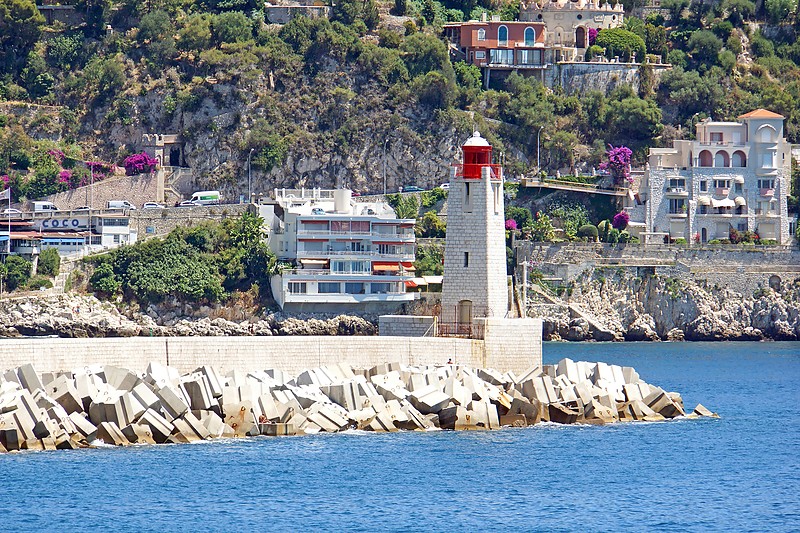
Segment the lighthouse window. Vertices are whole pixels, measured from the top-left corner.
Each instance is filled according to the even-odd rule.
[[[469,266],[469,252],[464,252],[464,266],[465,268]]]
[[[472,210],[470,190],[470,183],[465,181],[465,197],[463,211],[466,212],[471,212]]]

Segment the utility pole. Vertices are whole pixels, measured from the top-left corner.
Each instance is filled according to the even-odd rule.
[[[248,160],[247,158],[248,164],[248,203],[252,202],[252,197],[251,174],[251,156],[255,149],[251,148],[248,154]]]

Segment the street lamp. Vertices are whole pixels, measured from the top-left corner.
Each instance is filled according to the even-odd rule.
[[[248,160],[247,158],[248,164],[248,202],[252,202],[252,198],[251,175],[251,156],[255,149],[251,148],[248,154]]]
[[[387,188],[386,165],[386,148],[389,138],[387,137],[384,142],[383,147],[383,191],[384,197],[387,192]]]
[[[540,134],[544,126],[540,126],[537,132],[537,172],[540,171]]]

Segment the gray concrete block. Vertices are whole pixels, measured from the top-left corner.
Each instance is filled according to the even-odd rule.
[[[472,391],[467,388],[454,377],[449,377],[444,383],[444,388],[443,393],[454,401],[458,405],[467,406],[472,400]]]
[[[0,429],[0,442],[7,451],[11,451],[20,450],[22,442],[20,432],[15,428],[7,428],[5,429]]]
[[[96,439],[97,431],[97,427],[80,413],[74,412],[69,414],[69,417],[71,422],[79,434],[89,442],[90,442]]]
[[[213,367],[207,366],[203,366],[194,371],[200,373],[205,377],[211,392],[212,397],[217,398],[221,397],[223,393],[223,379]]]
[[[174,428],[173,424],[158,412],[152,409],[148,409],[139,419],[137,422],[141,424],[145,424],[150,427],[154,440],[158,443],[164,443],[170,436]]]
[[[172,433],[167,440],[168,442],[177,443],[189,443],[201,440],[196,434],[188,423],[182,418],[177,418],[172,421],[174,428]]]
[[[578,365],[572,360],[568,358],[565,358],[558,362],[556,366],[556,372],[557,376],[562,376],[573,384],[578,383],[584,379],[583,375],[580,373]]]
[[[172,387],[164,387],[153,392],[160,401],[161,407],[165,415],[174,420],[189,410],[189,406],[179,394]]]
[[[226,404],[221,407],[225,416],[224,420],[226,424],[232,428],[236,437],[244,437],[256,424],[252,410],[252,403],[248,401],[245,401],[232,404]]]
[[[117,425],[113,422],[103,422],[97,426],[97,438],[107,444],[122,446],[129,445],[130,443]]]
[[[208,431],[212,438],[217,438],[222,437],[225,424],[222,418],[215,413],[211,412],[206,412],[206,415],[201,420],[204,426]]]
[[[548,410],[549,420],[556,423],[565,424],[571,424],[576,422],[579,416],[584,414],[563,404],[555,403],[550,403],[548,406]]]
[[[121,430],[130,443],[143,444],[155,444],[152,431],[146,424],[138,424],[134,423],[126,426]]]
[[[542,415],[542,404],[536,400],[530,401],[518,399],[515,398],[512,403],[507,415],[515,415],[520,414],[525,416],[527,424],[533,425],[541,421]]]
[[[43,389],[44,387],[37,373],[32,364],[27,364],[19,367],[17,370],[17,374],[19,378],[19,382],[21,385],[32,393],[39,389]]]
[[[380,411],[376,415],[366,428],[367,429],[377,432],[394,432],[399,431],[391,417],[387,411]]]
[[[211,434],[207,428],[203,425],[201,421],[190,412],[187,412],[181,417],[184,422],[188,425],[193,433],[201,440],[205,440],[210,438]]]
[[[521,373],[515,376],[514,383],[520,383],[542,375],[542,371],[541,367],[537,366],[531,366],[525,370]]]
[[[104,381],[113,388],[120,391],[130,391],[141,381],[137,375],[129,370],[107,365],[103,369]]]
[[[624,384],[623,387],[623,391],[625,395],[625,400],[629,402],[636,400],[643,400],[640,389],[637,384]]]
[[[266,424],[259,424],[259,430],[261,435],[270,436],[283,436],[296,435],[297,431],[295,427],[291,424],[277,423],[268,423]]]
[[[432,386],[413,393],[408,398],[412,405],[423,414],[433,413],[437,413],[448,405],[451,399],[449,396]]]
[[[468,430],[485,429],[485,427],[476,425],[477,418],[474,413],[462,406],[453,406],[441,410],[438,414],[440,427],[444,429],[459,430]]]
[[[473,413],[475,425],[487,429],[500,429],[500,425],[498,413],[495,405],[489,402],[473,401],[467,406],[468,411]]]
[[[202,373],[197,373],[192,376],[194,379],[190,381],[184,381],[183,385],[186,391],[191,409],[200,410],[209,410],[217,403],[214,399],[212,391],[207,379]]]
[[[62,375],[57,377],[47,385],[46,389],[48,394],[69,413],[82,411],[84,409],[82,400],[78,393],[73,381]]]

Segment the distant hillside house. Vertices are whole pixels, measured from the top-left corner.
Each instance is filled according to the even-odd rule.
[[[560,0],[552,1],[541,0],[521,5],[520,20],[525,21],[544,23],[548,31],[546,45],[560,51],[565,61],[576,60],[581,61],[589,44],[589,29],[611,29],[623,26],[624,9],[622,3],[618,3],[613,6],[608,3],[602,5],[584,0]]]
[[[297,311],[332,312],[384,312],[396,310],[405,303],[415,300],[418,294],[405,291],[414,276],[415,244],[414,219],[398,219],[393,209],[383,201],[369,202],[356,202],[351,199],[351,191],[344,189],[333,190],[311,189],[275,189],[273,201],[259,205],[259,213],[268,229],[270,247],[280,260],[293,263],[294,268],[272,278],[272,294],[282,309]]]
[[[332,12],[332,7],[320,1],[308,0],[292,1],[294,0],[278,0],[274,2],[265,2],[264,7],[264,13],[266,18],[269,23],[278,24],[285,24],[297,16],[312,18],[329,18]]]
[[[755,232],[763,239],[774,239],[780,244],[788,244],[791,238],[787,202],[791,178],[791,145],[784,137],[784,116],[764,109],[759,109],[740,116],[737,122],[725,122],[706,119],[696,125],[696,140],[675,140],[672,148],[650,148],[648,164],[639,194],[639,205],[628,205],[632,225],[642,227],[645,242],[660,242],[667,236],[671,239],[683,238],[689,242],[728,238],[731,229]]]

